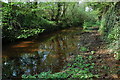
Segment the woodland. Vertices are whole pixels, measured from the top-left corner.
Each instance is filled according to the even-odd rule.
[[[4,2],[0,2],[2,5],[1,9],[2,13],[2,40],[3,44],[2,63],[3,64],[2,71],[2,79],[14,79],[18,78],[23,79],[33,79],[31,78],[40,79],[58,79],[62,80],[64,79],[95,80],[100,79],[102,80],[111,79],[115,80],[120,79],[120,2],[10,2],[6,3]]]

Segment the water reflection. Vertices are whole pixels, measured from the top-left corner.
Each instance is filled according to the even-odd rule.
[[[3,78],[10,78],[17,77],[17,78],[21,77],[22,74],[37,74],[44,71],[49,71],[50,69],[53,73],[55,72],[59,72],[63,67],[66,63],[66,59],[74,53],[78,54],[74,51],[79,50],[80,36],[77,34],[80,33],[80,29],[78,28],[71,28],[73,29],[65,30],[64,30],[60,32],[48,37],[47,40],[43,41],[38,40],[40,39],[33,41],[29,41],[21,42],[14,44],[9,45],[11,46],[5,46],[3,50]]]

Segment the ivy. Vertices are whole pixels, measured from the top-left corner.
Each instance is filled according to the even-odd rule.
[[[100,76],[96,74],[93,74],[89,71],[92,69],[93,69],[95,64],[93,63],[88,63],[88,60],[92,58],[92,56],[89,56],[85,58],[80,55],[77,55],[71,63],[69,63],[65,66],[61,72],[53,73],[51,71],[45,72],[41,72],[40,74],[32,75],[24,75],[26,74],[22,75],[22,78],[38,78],[42,79],[40,78],[45,79],[51,79],[51,78],[53,79],[58,78],[56,79],[61,78],[66,78],[71,79],[75,78],[84,79],[92,79],[94,77],[98,78]],[[85,64],[86,63],[88,64]]]

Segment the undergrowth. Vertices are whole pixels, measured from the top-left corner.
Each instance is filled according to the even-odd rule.
[[[24,75],[26,74],[22,75],[22,78],[26,79],[27,78],[37,78],[48,79],[52,79],[50,78],[55,79],[58,78],[56,79],[66,78],[71,79],[75,78],[84,79],[91,79],[95,77],[100,77],[98,75],[91,73],[91,70],[93,70],[95,65],[94,63],[90,62],[89,61],[93,58],[92,55],[88,56],[84,56],[78,55],[75,57],[74,57],[73,61],[67,64],[67,66],[65,66],[61,72],[53,73],[51,72],[53,71],[43,72],[39,73],[41,74],[29,75]]]

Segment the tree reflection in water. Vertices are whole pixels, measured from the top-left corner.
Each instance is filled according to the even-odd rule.
[[[71,55],[73,55],[70,53],[74,53],[75,55],[75,50],[78,50],[79,45],[79,35],[77,35],[74,33],[78,31],[76,30],[72,30],[72,33],[69,29],[68,32],[66,29],[66,31],[59,33],[55,34],[55,35],[50,37],[48,40],[41,42],[37,41],[35,44],[35,42],[30,44],[25,42],[20,43],[21,46],[25,45],[29,45],[29,46],[21,48],[22,47],[18,47],[19,45],[17,44],[17,47],[10,47],[6,50],[3,50],[3,78],[10,78],[17,77],[17,78],[21,77],[22,74],[38,74],[44,71],[49,71],[50,69],[53,73],[55,72],[59,72],[63,67],[66,63],[66,59]],[[10,45],[13,46],[15,45]],[[23,43],[23,45],[21,44]]]

